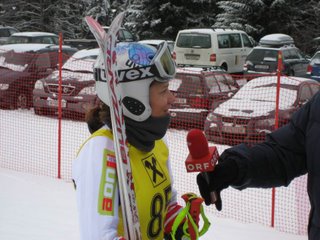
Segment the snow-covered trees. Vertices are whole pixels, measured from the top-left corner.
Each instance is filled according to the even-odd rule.
[[[210,27],[214,22],[214,18],[216,14],[216,10],[215,1],[207,0],[194,0],[190,1],[174,0],[135,0],[130,9],[131,14],[128,18],[129,21],[128,26],[134,26],[140,38],[151,38],[172,39],[174,40],[177,33],[180,29],[200,27]]]
[[[80,0],[75,1],[65,0],[1,0],[0,7],[0,24],[10,25],[17,28],[21,31],[48,31],[57,33],[62,32],[65,38],[83,37],[88,30],[84,20],[84,16],[90,15],[104,25],[109,25],[116,14],[123,9],[129,10],[124,24],[142,39],[150,38],[175,39],[177,32],[181,29],[207,27],[222,27],[240,29],[245,31],[257,40],[267,34],[279,32],[291,35],[302,50],[307,51],[312,48],[312,39],[320,36],[320,0],[192,0],[187,1],[179,0]]]
[[[318,26],[320,25],[320,4],[318,0],[233,0],[229,1],[219,1],[217,4],[221,12],[217,15],[214,27],[230,27],[243,30],[258,40],[264,35],[272,33],[283,33],[291,35],[294,39],[297,45],[303,50],[307,52],[312,46],[312,39],[317,36],[320,36],[320,30]]]

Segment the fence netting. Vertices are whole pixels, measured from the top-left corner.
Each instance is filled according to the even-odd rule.
[[[90,135],[84,118],[87,111],[98,104],[93,73],[93,66],[98,50],[85,50],[72,56],[64,55],[62,63],[58,64],[56,53],[44,54],[37,54],[22,52],[4,51],[0,49],[0,167],[40,175],[71,180],[72,162],[80,146]],[[198,128],[203,130],[211,146],[216,146],[220,154],[226,149],[240,143],[252,145],[264,140],[267,134],[289,122],[293,113],[311,98],[319,89],[319,84],[306,79],[282,76],[260,76],[232,75],[215,68],[202,69],[186,68],[179,68],[176,77],[170,81],[169,87],[176,98],[175,103],[170,107],[171,123],[166,135],[171,155],[172,168],[175,180],[174,185],[180,195],[187,192],[199,193],[196,184],[196,173],[187,173],[184,164],[188,154],[186,135],[191,128]],[[222,192],[223,209],[220,213],[212,206],[204,208],[220,217],[232,218],[247,223],[257,223],[270,226],[272,213],[272,189],[249,189],[241,191],[229,188]],[[287,187],[275,188],[275,197],[274,226],[279,230],[296,234],[306,234],[309,208],[308,195],[306,191],[306,175],[296,179]]]

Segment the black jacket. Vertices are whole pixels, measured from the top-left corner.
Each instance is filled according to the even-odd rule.
[[[311,209],[308,228],[308,232],[309,240],[320,240],[320,91],[314,97],[297,112],[294,115],[290,123],[270,134],[265,142],[250,148],[243,144],[236,146],[225,151],[223,155],[223,159],[231,158],[236,160],[239,170],[238,177],[234,186],[239,189],[243,189],[249,187],[261,187],[265,188],[281,186],[287,186],[294,178],[302,175],[308,172],[308,185],[307,189],[311,205]]]

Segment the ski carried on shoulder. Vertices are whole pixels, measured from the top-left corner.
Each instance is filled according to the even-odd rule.
[[[109,92],[109,97],[114,144],[116,159],[117,173],[120,197],[125,237],[126,240],[140,240],[141,236],[140,225],[134,190],[134,186],[132,173],[129,156],[128,155],[128,148],[126,144],[127,140],[122,105],[121,90],[120,92],[117,70],[116,48],[117,34],[121,26],[125,12],[122,12],[117,15],[111,24],[107,34],[99,23],[92,18],[88,16],[85,19],[91,31],[95,37],[101,50],[103,53],[103,57],[107,81],[108,89],[104,89]]]

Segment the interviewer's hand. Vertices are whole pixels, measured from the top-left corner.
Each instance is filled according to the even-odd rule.
[[[222,190],[228,187],[233,184],[233,183],[237,177],[238,173],[238,168],[235,160],[231,159],[227,159],[227,160],[219,162],[215,167],[215,169],[211,172],[205,173],[208,175],[209,183],[206,180],[202,173],[197,175],[197,182],[199,190],[201,195],[204,199],[206,205],[210,205],[211,201],[210,192],[216,192],[217,199],[215,203],[214,203],[216,207],[219,212],[222,208],[222,203],[220,193]]]

